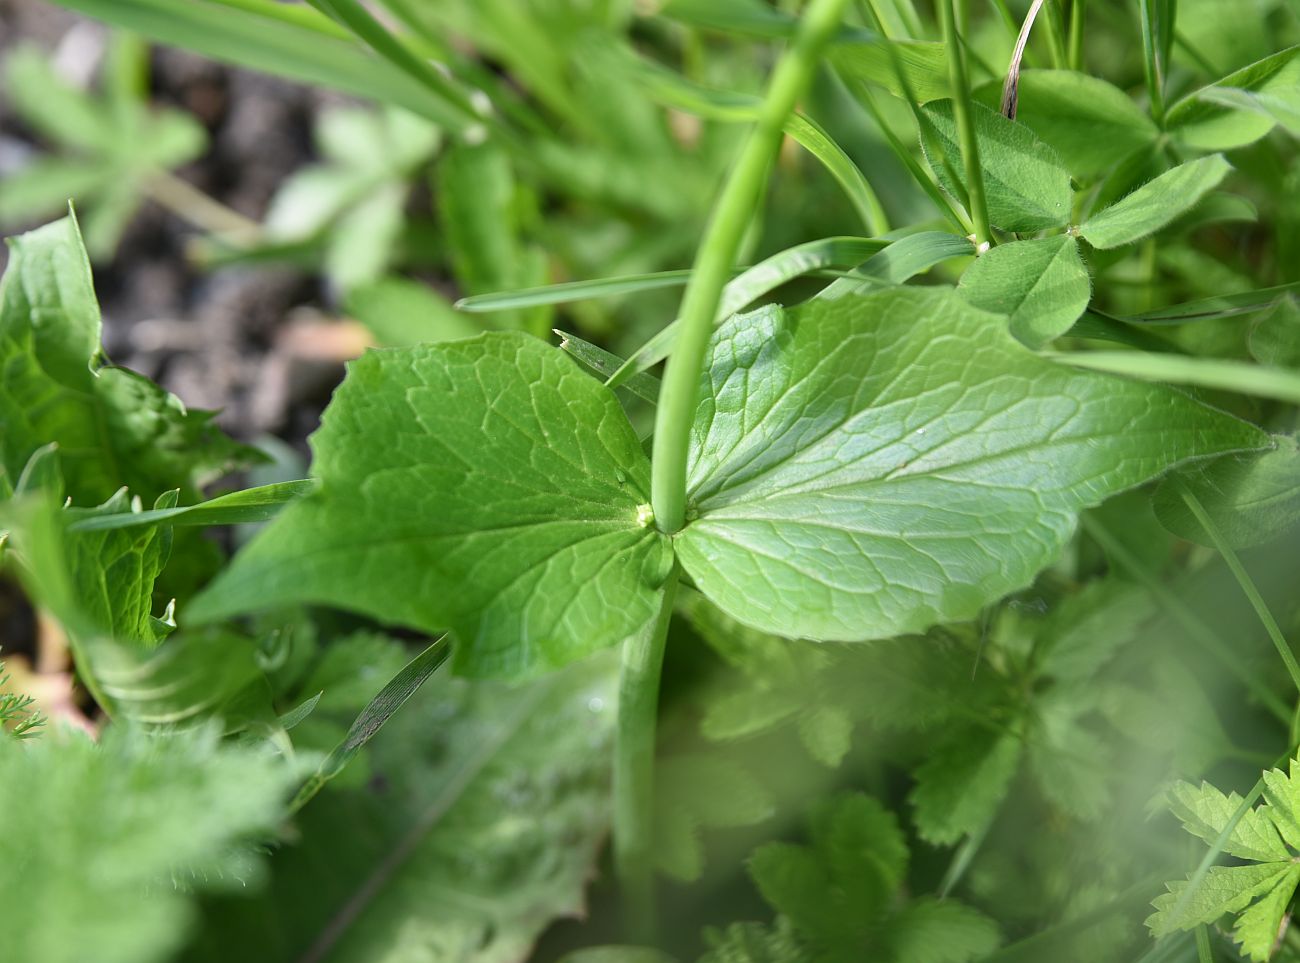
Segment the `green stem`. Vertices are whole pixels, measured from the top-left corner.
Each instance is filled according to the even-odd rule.
[[[1070,12],[1070,20],[1068,50],[1068,65],[1071,70],[1081,71],[1083,62],[1083,45],[1084,19],[1086,0],[1072,0]]]
[[[950,82],[953,89],[953,108],[966,175],[969,212],[974,226],[974,236],[977,247],[983,247],[991,242],[986,198],[971,105],[964,50],[956,28],[952,0],[940,0],[937,4],[944,42],[948,53]]]
[[[1213,956],[1211,948],[1208,930],[1204,924],[1200,924],[1195,931],[1195,937],[1198,956],[1198,963],[1213,963]]]
[[[614,850],[616,871],[621,884],[629,933],[638,941],[649,941],[654,931],[653,864],[654,762],[658,697],[665,645],[680,573],[675,566],[665,585],[661,608],[656,620],[624,643],[619,695],[617,741],[614,768]]]
[[[1160,25],[1156,23],[1156,5],[1159,0],[1139,0],[1141,31],[1144,54],[1144,69],[1152,116],[1157,126],[1163,130],[1165,124],[1164,85],[1164,70],[1160,48]]]
[[[1081,523],[1083,528],[1102,548],[1111,560],[1147,589],[1170,616],[1180,625],[1190,638],[1197,642],[1222,666],[1255,695],[1259,702],[1284,724],[1290,724],[1291,713],[1274,692],[1263,682],[1248,671],[1232,649],[1190,612],[1179,598],[1144,567],[1142,563],[1114,536],[1096,520],[1085,516]]]
[[[1299,693],[1300,691],[1300,666],[1280,628],[1256,586],[1233,549],[1192,491],[1185,487],[1181,487],[1181,496],[1224,560],[1251,604],[1275,647]]]
[[[686,475],[691,428],[694,420],[700,378],[723,287],[731,275],[742,240],[765,187],[771,163],[781,144],[785,121],[808,86],[822,50],[838,26],[847,0],[812,0],[792,45],[775,69],[756,124],[737,161],[714,208],[694,264],[680,310],[681,336],[667,365],[656,418],[652,465],[652,503],[658,528],[669,535],[681,530],[686,520]]]

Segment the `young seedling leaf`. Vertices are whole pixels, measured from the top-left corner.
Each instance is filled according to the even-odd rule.
[[[498,333],[464,341],[372,352],[353,364],[312,441],[320,491],[289,506],[188,611],[189,617],[207,619],[297,601],[339,606],[430,632],[453,629],[459,640],[454,659],[458,670],[473,675],[525,675],[557,666],[622,640],[653,616],[671,561],[670,550],[648,515],[649,465],[615,397],[561,353],[524,334]]]
[[[987,251],[973,263],[962,276],[958,291],[970,304],[987,311],[1006,315],[1009,319],[1011,333],[1029,348],[1039,348],[1065,333],[1085,311],[1091,294],[1090,278],[1079,255],[1077,241],[1067,234],[1052,237],[1007,243]]]
[[[1058,553],[1073,531],[1077,511],[1158,476],[1184,460],[1268,445],[1266,434],[1170,389],[1112,378],[1082,377],[1028,353],[988,314],[969,306],[950,290],[896,288],[869,295],[809,304],[787,312],[771,309],[735,318],[718,329],[708,358],[689,473],[689,524],[675,539],[678,555],[699,588],[719,607],[746,624],[781,635],[847,641],[886,637],[973,616],[985,604],[1025,584]]]
[[[1070,218],[1072,195],[1069,172],[1053,150],[1037,138],[1028,127],[1010,120],[976,102],[972,107],[990,218],[993,226],[1010,232],[1028,232],[1064,226]],[[924,114],[932,123],[947,164],[926,148],[926,156],[932,171],[949,194],[957,198],[965,197],[965,182],[953,183],[949,165],[959,174],[961,153],[951,101],[937,101],[923,107]]]
[[[1080,228],[1081,236],[1096,248],[1107,249],[1129,244],[1157,231],[1194,207],[1209,192],[1219,185],[1232,167],[1221,155],[1216,154],[1183,164],[1155,178],[1115,204],[1089,218]]]
[[[1189,509],[1181,494],[1181,487],[1189,488],[1205,509],[1226,541],[1234,548],[1244,548],[1269,542],[1293,531],[1300,522],[1300,454],[1294,436],[1277,436],[1275,451],[1227,457],[1179,471],[1166,480],[1156,492],[1154,503],[1157,516],[1170,531],[1182,538],[1213,547],[1213,542]]]

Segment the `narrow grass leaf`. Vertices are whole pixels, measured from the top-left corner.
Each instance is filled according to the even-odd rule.
[[[107,531],[149,525],[211,526],[261,522],[274,517],[286,504],[315,490],[317,483],[311,479],[278,483],[232,492],[195,505],[107,514],[94,514],[79,519],[68,528],[73,532]]]
[[[1292,404],[1300,404],[1300,372],[1269,368],[1241,361],[1141,352],[1081,352],[1051,355],[1057,360],[1069,365],[1145,380],[1235,392],[1250,396],[1267,398]]]
[[[296,795],[291,806],[292,811],[298,811],[308,802],[332,779],[339,774],[356,755],[383,727],[389,720],[420,688],[445,661],[450,653],[450,640],[444,636],[429,645],[383,687],[354,721],[343,741],[333,749],[311,777],[305,782]]]
[[[611,378],[627,361],[573,334],[556,329],[555,333],[561,338],[560,349],[571,355],[603,380]],[[621,386],[640,399],[653,405],[658,402],[660,381],[647,373],[638,373],[621,382]]]

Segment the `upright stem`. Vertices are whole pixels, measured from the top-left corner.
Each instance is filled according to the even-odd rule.
[[[1187,506],[1209,537],[1229,568],[1251,605],[1279,655],[1298,692],[1300,692],[1300,666],[1290,646],[1262,596],[1231,545],[1227,542],[1218,526],[1212,519],[1199,500],[1189,488],[1181,487],[1180,494]]]
[[[1148,91],[1152,116],[1157,126],[1163,130],[1165,123],[1164,84],[1164,67],[1161,40],[1163,25],[1158,22],[1159,12],[1158,0],[1139,0],[1141,33],[1144,52],[1144,65],[1146,84]]]
[[[953,89],[952,103],[965,169],[970,213],[974,226],[976,247],[983,247],[992,241],[977,141],[969,95],[969,87],[963,46],[956,27],[952,0],[938,0],[937,4],[944,42],[948,53],[950,82]]]
[[[1083,41],[1085,8],[1086,0],[1072,0],[1070,11],[1070,20],[1068,50],[1068,65],[1071,70],[1081,71],[1083,62]]]
[[[729,280],[743,236],[763,193],[772,161],[781,144],[784,123],[809,84],[821,51],[839,24],[847,0],[812,0],[793,43],[776,66],[758,119],[713,209],[679,312],[681,334],[666,369],[656,417],[652,465],[652,504],[658,528],[669,535],[681,530],[686,520],[686,474],[690,437],[705,354],[724,285]]]
[[[617,740],[614,770],[614,844],[616,872],[620,880],[629,934],[635,940],[648,942],[654,931],[654,865],[652,857],[654,797],[653,770],[658,696],[665,645],[680,573],[675,566],[664,588],[663,603],[656,620],[624,643],[619,698]]]

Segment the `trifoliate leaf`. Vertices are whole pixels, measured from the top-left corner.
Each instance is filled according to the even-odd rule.
[[[24,743],[0,738],[0,886],[6,924],[0,928],[0,958],[58,963],[148,963],[172,959],[193,917],[186,890],[243,890],[260,881],[262,871],[252,846],[273,834],[296,775],[282,760],[221,742],[212,727],[152,737],[135,730],[111,727],[99,745],[70,732]]]
[[[450,627],[459,637],[455,666],[465,674],[519,676],[555,667],[622,640],[653,617],[671,562],[670,549],[649,518],[649,465],[615,397],[561,353],[524,334],[499,333],[459,342],[374,351],[353,364],[312,441],[321,490],[287,507],[189,610],[189,617],[207,619],[295,601],[334,605],[433,633]]]
[[[1072,533],[1077,511],[1157,476],[1185,459],[1268,445],[1264,433],[1169,388],[1071,370],[1037,358],[1015,342],[996,317],[970,307],[949,289],[900,289],[736,317],[719,328],[710,347],[690,463],[688,525],[675,539],[678,556],[700,590],[734,619],[778,635],[847,641],[888,637],[974,616],[983,605],[1025,585],[1058,554]]]
[[[1221,155],[1217,154],[1185,163],[1162,174],[1111,206],[1089,218],[1079,229],[1081,236],[1096,248],[1109,249],[1132,243],[1160,229],[1191,209],[1223,180],[1232,167]]]
[[[1072,197],[1069,173],[1053,150],[1037,138],[1030,128],[1009,120],[996,111],[977,103],[971,105],[991,225],[1006,231],[1028,232],[1067,225],[1070,218]],[[958,199],[964,199],[966,191],[961,149],[950,101],[938,101],[922,108],[936,131],[944,160],[931,156],[927,147],[927,160],[943,188]]]
[[[1012,242],[991,249],[980,256],[962,276],[958,291],[973,306],[1008,317],[1012,334],[1029,348],[1042,347],[1067,331],[1083,313],[1088,304],[1091,288],[1088,272],[1079,256],[1077,241],[1067,234],[1052,237]]]

